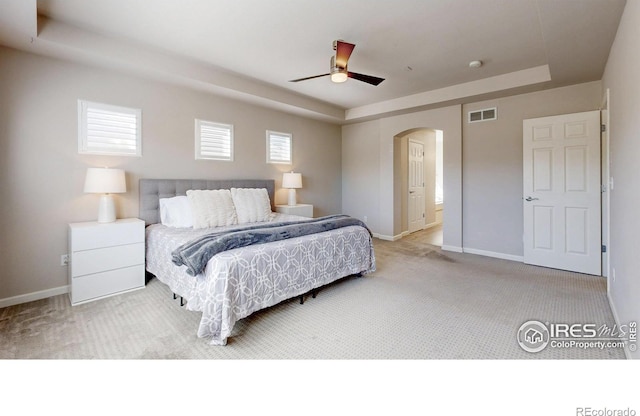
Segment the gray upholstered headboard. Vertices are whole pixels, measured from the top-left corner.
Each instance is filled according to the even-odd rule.
[[[159,199],[182,195],[186,195],[186,191],[191,189],[202,190],[229,189],[234,188],[266,188],[270,198],[272,211],[275,211],[274,197],[275,189],[275,180],[195,180],[173,179],[139,179],[139,218],[145,221],[146,226],[160,221],[159,208]]]

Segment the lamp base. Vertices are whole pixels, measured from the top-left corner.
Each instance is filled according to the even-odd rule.
[[[295,206],[297,205],[296,198],[296,189],[291,188],[290,190],[289,188],[288,201],[288,205],[291,206]]]
[[[104,194],[100,196],[98,219],[98,223],[110,223],[115,221],[116,219],[114,200],[110,194]]]

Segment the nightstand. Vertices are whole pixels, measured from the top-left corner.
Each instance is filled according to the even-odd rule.
[[[292,205],[276,205],[276,211],[280,213],[302,216],[306,217],[313,218],[313,205],[309,204],[298,204],[294,206]]]
[[[145,287],[145,222],[136,218],[117,220],[111,223],[86,222],[69,224],[69,283],[71,304],[75,305],[132,290]]]

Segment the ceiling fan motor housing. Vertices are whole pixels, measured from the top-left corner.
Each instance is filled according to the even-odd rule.
[[[336,60],[335,56],[332,56],[331,58],[331,62],[330,67],[333,74],[334,71],[339,72],[345,71],[347,70],[347,66],[342,67],[337,64],[336,65]]]

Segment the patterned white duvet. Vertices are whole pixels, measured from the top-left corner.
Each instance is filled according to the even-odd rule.
[[[175,266],[171,260],[171,252],[181,245],[199,236],[209,233],[214,229],[171,228],[156,223],[146,228],[146,268],[175,293],[187,300],[186,309],[203,313],[197,333],[199,337],[208,337],[213,345],[225,345],[235,323],[254,312],[299,295],[349,275],[376,271],[373,244],[368,230],[359,226],[351,226],[302,237],[230,250],[216,255],[208,262],[205,271],[195,277],[187,274],[186,267]],[[307,220],[302,217],[273,213],[269,222]],[[231,230],[239,226],[216,227],[214,231]]]

